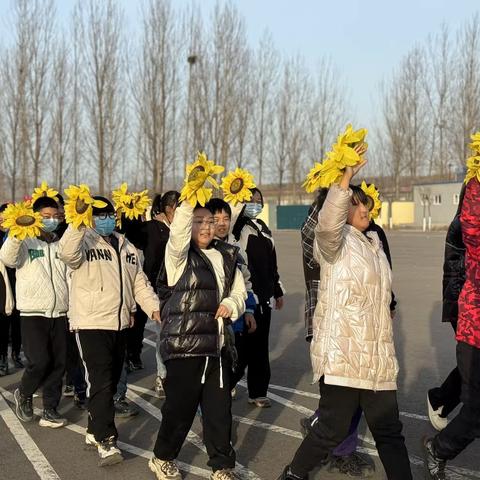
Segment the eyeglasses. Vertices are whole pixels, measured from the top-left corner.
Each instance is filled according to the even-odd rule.
[[[95,216],[102,220],[104,220],[108,218],[113,219],[117,218],[116,217],[115,213],[109,213],[103,212],[96,215]]]
[[[209,228],[213,228],[215,225],[215,221],[212,219],[204,219],[202,220],[194,220],[193,223],[194,224],[200,227],[205,226]]]

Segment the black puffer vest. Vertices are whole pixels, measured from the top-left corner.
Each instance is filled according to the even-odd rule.
[[[220,297],[214,270],[211,263],[198,247],[191,245],[188,256],[187,267],[176,285],[172,287],[168,287],[166,271],[163,265],[157,280],[157,289],[161,304],[161,311],[162,325],[160,335],[160,353],[164,361],[175,358],[180,358],[202,356],[220,357],[218,325],[215,315],[221,300],[229,295],[234,279],[237,263],[238,248],[219,241],[213,241],[210,248],[214,248],[222,254],[225,273],[225,281],[222,298]]]

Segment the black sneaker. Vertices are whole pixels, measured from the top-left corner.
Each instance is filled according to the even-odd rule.
[[[65,426],[67,424],[67,420],[65,418],[61,417],[59,413],[54,408],[44,409],[43,414],[38,424],[43,427],[58,428]]]
[[[447,476],[446,469],[446,460],[441,459],[437,457],[434,449],[433,442],[432,438],[425,437],[423,441],[424,466],[425,468],[425,479],[432,480],[448,480],[452,477]]]
[[[15,368],[22,369],[24,368],[24,364],[19,353],[13,352],[12,351],[11,357],[14,364]]]
[[[32,397],[26,397],[21,394],[19,389],[17,388],[14,393],[15,408],[15,412],[18,418],[23,422],[28,422],[32,421],[33,417]]]
[[[82,410],[86,410],[87,408],[86,398],[77,394],[74,394],[74,399],[73,397],[74,404],[78,409]]]
[[[373,462],[368,462],[367,459],[355,452],[347,456],[330,456],[329,463],[327,469],[329,473],[339,473],[351,477],[359,477],[364,478],[373,476],[375,469]]]
[[[114,402],[115,412],[115,416],[121,418],[126,418],[138,415],[139,411],[137,407],[132,404],[127,403],[123,398]]]
[[[308,480],[308,475],[304,477],[301,477],[294,474],[290,471],[290,467],[288,464],[284,469],[278,480]]]
[[[137,359],[131,359],[127,360],[126,365],[127,372],[131,372],[140,370],[144,368],[143,362],[139,358]]]
[[[5,376],[9,374],[9,370],[8,359],[7,355],[1,355],[0,358],[0,377]]]

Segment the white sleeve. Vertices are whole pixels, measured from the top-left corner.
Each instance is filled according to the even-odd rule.
[[[170,228],[170,235],[166,246],[165,255],[165,264],[168,286],[173,286],[177,283],[184,271],[187,265],[188,253],[190,247],[193,217],[193,208],[186,200],[175,210],[175,215]]]
[[[247,292],[245,287],[245,283],[243,275],[240,270],[236,268],[235,276],[229,296],[222,300],[221,304],[225,305],[232,310],[231,319],[233,321],[237,320],[245,311],[245,301],[247,297]]]

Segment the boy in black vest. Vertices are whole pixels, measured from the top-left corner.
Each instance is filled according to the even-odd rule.
[[[209,206],[194,208],[184,201],[177,209],[171,228],[169,240],[166,247],[165,262],[159,276],[157,287],[161,301],[162,330],[160,336],[160,350],[167,369],[167,376],[164,383],[166,398],[162,411],[162,421],[154,450],[155,456],[149,461],[149,466],[159,480],[178,480],[182,478],[175,461],[193,422],[199,404],[203,415],[204,442],[209,456],[208,465],[213,469],[212,480],[229,480],[234,478],[235,454],[231,444],[231,411],[230,380],[231,366],[224,334],[224,326],[242,315],[245,309],[246,290],[242,274],[237,267],[237,248],[220,241],[214,240],[215,230],[213,214]]]

